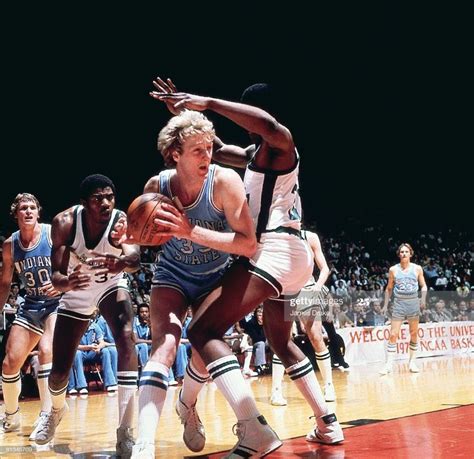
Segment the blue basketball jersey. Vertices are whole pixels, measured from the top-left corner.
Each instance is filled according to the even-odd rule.
[[[197,277],[204,277],[222,270],[229,263],[229,254],[198,244],[186,239],[180,239],[174,237],[164,244],[158,260],[158,264],[169,270],[185,277],[191,275]],[[210,165],[209,171],[199,194],[194,203],[184,208],[187,217],[192,224],[217,231],[229,231],[224,212],[216,207],[213,201],[213,189],[216,166]],[[170,198],[173,197],[171,190],[170,180],[173,170],[164,170],[159,175],[160,193]]]
[[[417,264],[411,263],[410,264],[407,272],[403,272],[399,263],[395,268],[395,275],[394,296],[397,298],[405,298],[405,299],[417,297],[418,293],[418,279],[416,271]]]
[[[58,302],[59,296],[54,298],[46,296],[42,294],[42,288],[47,284],[51,284],[51,252],[52,244],[50,235],[51,227],[49,224],[41,224],[41,235],[38,241],[33,247],[25,248],[21,243],[19,230],[12,234],[12,254],[15,267],[23,284],[26,289],[25,302],[22,308],[38,310],[48,307]]]

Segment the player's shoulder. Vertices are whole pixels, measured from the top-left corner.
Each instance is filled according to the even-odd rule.
[[[60,212],[56,215],[53,219],[52,225],[55,226],[66,227],[72,225],[74,221],[76,209],[77,209],[77,206],[73,206]]]
[[[234,170],[228,167],[218,166],[220,165],[214,165],[215,171],[214,175],[216,182],[222,183],[226,183],[237,180],[241,182],[243,182],[242,181],[238,173]]]
[[[144,193],[158,193],[160,189],[160,173],[149,178],[145,185],[144,189]]]

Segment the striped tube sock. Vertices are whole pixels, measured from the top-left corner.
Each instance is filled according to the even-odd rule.
[[[276,354],[274,354],[272,360],[272,393],[278,391],[282,392],[282,383],[284,375],[285,369],[282,362]]]
[[[133,418],[135,407],[135,392],[137,387],[138,371],[117,371],[118,393],[119,415],[119,423],[120,427],[131,427],[133,422]]]
[[[198,395],[204,385],[209,377],[209,373],[205,373],[203,374],[196,369],[195,365],[191,359],[188,364],[186,370],[183,382],[183,386],[180,395],[180,400],[188,407],[192,406],[196,403]]]
[[[5,406],[5,412],[9,414],[13,414],[18,410],[19,406],[18,401],[21,390],[21,381],[20,372],[16,373],[18,374],[10,375],[2,373],[2,381],[3,395]]]
[[[393,362],[394,357],[396,353],[396,343],[392,343],[388,342],[386,351],[387,351],[386,357],[386,361],[389,365],[390,364]]]
[[[139,403],[138,426],[138,435],[137,442],[145,442],[154,443],[157,428],[161,412],[163,408],[167,393],[169,368],[158,362],[148,361],[141,375],[139,386]]]
[[[259,416],[259,412],[251,391],[247,385],[241,372],[239,363],[237,359],[234,355],[228,355],[211,362],[207,367],[209,373],[213,380],[232,408],[238,420],[245,420]]]
[[[329,411],[325,401],[312,366],[308,358],[305,359],[287,368],[286,371],[289,376],[294,382],[312,409],[317,420],[322,416],[327,415]]]
[[[52,406],[53,410],[58,410],[62,409],[65,405],[66,392],[67,388],[67,381],[64,387],[57,390],[53,389],[49,385],[49,390],[51,398]]]
[[[40,365],[37,378],[37,382],[41,404],[41,412],[49,412],[52,406],[51,397],[48,386],[48,379],[52,366],[52,362]]]
[[[419,343],[410,341],[409,348],[409,361],[416,359],[416,355],[418,350],[418,344]]]
[[[319,370],[320,370],[324,385],[328,384],[328,383],[332,384],[332,375],[330,355],[329,351],[327,349],[322,352],[316,352],[316,358]]]

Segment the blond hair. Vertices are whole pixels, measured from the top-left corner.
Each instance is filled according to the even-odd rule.
[[[16,214],[19,206],[21,202],[31,201],[35,203],[37,207],[38,211],[38,214],[40,214],[42,209],[38,200],[33,194],[27,193],[19,193],[15,198],[10,207],[10,215],[15,218],[16,218]]]
[[[183,144],[188,137],[198,134],[208,135],[212,141],[215,136],[215,131],[212,122],[207,119],[201,112],[186,110],[170,119],[165,127],[159,132],[157,146],[164,159],[166,167],[176,167],[176,162],[171,154],[175,151],[181,154]]]

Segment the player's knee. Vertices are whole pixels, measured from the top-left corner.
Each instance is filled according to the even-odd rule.
[[[16,374],[20,371],[22,363],[16,356],[7,354],[4,359],[2,365],[2,373],[8,375]]]

